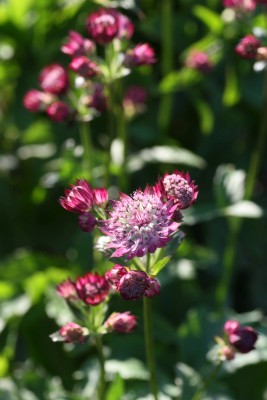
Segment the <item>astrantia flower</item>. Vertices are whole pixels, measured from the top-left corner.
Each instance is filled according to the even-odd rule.
[[[128,272],[126,268],[118,264],[115,264],[112,269],[106,272],[105,276],[108,281],[113,285],[116,287],[118,287],[119,282],[123,275],[127,274],[127,272]]]
[[[69,279],[62,282],[58,285],[57,284],[56,290],[58,295],[66,300],[77,300],[78,298],[78,297],[74,282],[70,279]]]
[[[87,19],[87,25],[86,25],[88,33],[95,41],[96,43],[101,44],[106,44],[112,41],[117,35],[119,31],[119,24],[117,16],[112,10],[102,8],[97,11],[89,15]]]
[[[94,229],[97,223],[97,221],[95,217],[92,213],[87,212],[85,213],[80,214],[78,219],[79,221],[79,225],[82,231],[87,232],[92,232]]]
[[[205,74],[210,72],[212,70],[213,66],[206,52],[194,50],[189,53],[185,62],[185,65],[189,68],[191,68],[199,71]]]
[[[62,122],[67,120],[70,112],[68,107],[64,102],[60,101],[57,101],[48,106],[48,107],[46,110],[46,112],[49,117],[52,121],[58,122]]]
[[[147,287],[144,293],[144,296],[149,297],[153,297],[160,294],[160,285],[158,281],[156,279],[152,277],[148,277],[147,283]]]
[[[223,5],[226,7],[234,9],[235,11],[246,12],[252,12],[255,8],[256,7],[255,0],[223,0]]]
[[[105,278],[96,273],[86,273],[83,277],[78,277],[75,283],[76,290],[79,297],[82,301],[93,306],[95,306],[99,304],[105,300],[110,290],[110,286],[108,282]]]
[[[46,92],[60,95],[66,92],[69,86],[69,80],[67,71],[60,65],[58,64],[54,64],[47,66],[40,72],[39,79],[39,83],[41,88]]]
[[[123,39],[124,38],[129,40],[133,35],[134,31],[134,25],[130,20],[128,17],[114,9],[110,10],[110,11],[115,17],[116,15],[118,26],[118,31],[117,36],[119,39]]]
[[[23,104],[25,108],[32,112],[37,112],[44,111],[49,103],[53,100],[53,96],[50,94],[39,91],[40,90],[30,89],[25,95],[23,99]]]
[[[174,203],[177,204],[179,209],[183,209],[187,208],[193,204],[196,200],[198,195],[198,189],[194,182],[191,179],[189,173],[186,173],[178,171],[175,171],[171,174],[166,173],[163,178],[164,179],[159,179],[157,186],[159,189],[163,187],[167,200],[173,199]],[[164,196],[164,191],[162,195]]]
[[[235,48],[236,53],[241,57],[247,59],[253,59],[256,57],[257,53],[257,49],[261,46],[261,42],[254,36],[251,34],[242,38],[238,44]]]
[[[69,33],[68,40],[63,46],[62,44],[61,51],[64,53],[72,57],[73,57],[90,54],[90,53],[94,52],[95,48],[95,46],[94,42],[88,39],[83,38],[78,32],[74,31],[70,31]]]
[[[227,320],[224,325],[224,329],[223,327],[224,332],[228,335],[232,333],[237,329],[240,327],[240,323],[238,321],[234,320]]]
[[[156,192],[154,188],[148,186],[144,191],[138,190],[130,196],[122,193],[118,201],[113,201],[113,210],[109,212],[109,218],[101,223],[100,229],[107,235],[111,237],[111,241],[107,247],[116,249],[111,257],[118,257],[125,256],[128,260],[136,256],[141,257],[148,253],[154,253],[157,249],[165,246],[171,239],[171,234],[178,229],[179,223],[173,221],[172,219],[177,206],[172,201],[163,202]]]
[[[60,330],[50,335],[50,338],[55,342],[60,341],[64,341],[67,343],[72,343],[76,344],[84,342],[85,338],[89,335],[88,329],[81,326],[75,323],[71,322],[65,324]]]
[[[121,296],[124,300],[136,300],[144,296],[146,290],[148,287],[148,276],[145,272],[141,271],[129,271],[129,272],[122,276],[120,280],[119,281],[117,288]]]
[[[129,312],[119,313],[115,312],[110,315],[110,316],[105,322],[105,326],[109,332],[128,333],[132,332],[137,326],[136,317]]]
[[[93,108],[102,113],[102,112],[106,111],[107,107],[107,98],[104,92],[104,89],[102,85],[98,83],[95,83],[93,86],[93,90],[92,94],[88,103],[88,106]]]
[[[69,65],[69,68],[76,73],[85,78],[89,78],[94,76],[99,72],[99,68],[97,64],[85,56],[76,56],[78,57],[74,57]]]
[[[134,48],[126,52],[124,63],[127,68],[136,67],[143,65],[147,65],[154,64],[156,61],[155,57],[155,53],[153,49],[149,44],[145,43],[143,44],[139,44]]]
[[[258,336],[258,334],[252,327],[248,326],[240,326],[233,332],[229,335],[229,342],[235,349],[241,353],[247,353],[254,349],[255,348],[254,346],[257,340]]]
[[[59,201],[62,207],[69,211],[78,213],[82,213],[90,211],[93,206],[94,202],[93,195],[93,190],[87,181],[83,179],[79,179],[76,181],[76,185],[71,185],[71,190],[64,190],[65,197],[61,197]]]

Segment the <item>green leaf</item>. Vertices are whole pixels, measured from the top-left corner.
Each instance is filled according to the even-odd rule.
[[[202,99],[198,97],[195,102],[195,105],[199,115],[201,131],[205,134],[210,134],[212,131],[214,124],[214,114],[209,104]]]
[[[111,385],[108,390],[105,400],[121,400],[122,397],[124,393],[124,383],[122,379],[119,374],[117,374]]]
[[[245,201],[245,200],[234,204],[222,210],[222,215],[234,217],[251,218],[259,218],[263,216],[264,212],[262,208],[255,203],[251,201]]]
[[[179,400],[187,400],[193,398],[194,393],[195,393],[197,388],[200,386],[201,382],[201,378],[197,371],[192,368],[188,365],[181,362],[180,362],[176,364],[176,371],[177,379],[180,383],[181,393],[179,397]]]
[[[166,266],[169,261],[171,257],[169,256],[168,256],[161,259],[154,264],[151,269],[152,275],[156,275],[155,276]]]
[[[168,93],[176,91],[183,90],[188,87],[193,85],[202,80],[203,76],[200,72],[193,69],[187,68],[183,68],[178,71],[173,71],[166,75],[160,83],[159,88],[159,90],[163,93]]]
[[[139,170],[143,168],[147,163],[160,163],[185,165],[194,167],[202,169],[207,165],[204,159],[190,151],[186,149],[179,148],[174,146],[153,146],[155,147],[146,148],[135,154],[127,158],[127,167],[130,172],[134,172]]]
[[[214,190],[216,202],[219,207],[226,206],[235,203],[239,201],[243,198],[244,194],[245,182],[245,172],[242,170],[236,170],[233,164],[227,164],[225,165],[220,165],[217,169],[214,178]]]
[[[227,106],[228,107],[235,106],[233,105],[237,104],[240,99],[240,93],[238,85],[238,81],[237,79],[236,72],[233,67],[229,67],[226,71],[226,78],[225,87],[223,95],[223,105]]]
[[[109,360],[106,361],[106,368],[107,374],[113,376],[117,374],[118,374],[124,379],[133,379],[146,380],[149,378],[149,374],[142,362],[137,359],[132,358],[127,360],[123,361],[113,359]]]
[[[215,34],[220,34],[222,31],[224,25],[221,16],[217,13],[213,11],[209,8],[207,8],[201,5],[197,5],[193,7],[193,14],[198,18],[206,25],[209,30]]]

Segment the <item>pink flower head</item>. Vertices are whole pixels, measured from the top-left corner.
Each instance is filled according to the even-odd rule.
[[[52,121],[58,122],[62,122],[67,120],[69,116],[69,109],[67,105],[63,102],[61,101],[57,101],[48,106],[48,107],[46,110],[46,112],[49,117]]]
[[[240,327],[240,323],[238,321],[234,320],[227,320],[224,325],[224,332],[228,335],[229,335],[234,332],[234,331]]]
[[[93,191],[93,198],[94,204],[95,204],[100,207],[104,208],[106,205],[108,201],[108,192],[106,188],[95,188]]]
[[[158,281],[156,279],[152,277],[148,277],[147,282],[147,287],[144,293],[144,296],[148,297],[152,297],[160,294],[160,285]]]
[[[78,277],[75,283],[76,290],[79,297],[83,302],[90,305],[95,306],[103,302],[106,298],[110,290],[110,286],[108,282],[105,278],[96,273],[87,273],[82,277]]]
[[[80,229],[84,232],[92,232],[94,229],[97,223],[97,221],[95,217],[92,213],[86,212],[81,214],[80,214],[78,218],[79,222]]]
[[[58,64],[54,64],[47,66],[41,70],[39,77],[39,83],[41,88],[46,92],[54,94],[60,95],[64,93],[68,90],[69,84],[69,80],[67,71],[60,65]]]
[[[87,335],[86,330],[81,326],[75,323],[71,322],[69,322],[61,328],[58,332],[58,333],[66,343],[73,343],[75,344],[84,342],[85,338]]]
[[[137,324],[136,317],[129,312],[125,312],[121,313],[113,312],[110,316],[106,321],[104,325],[106,325],[105,326],[109,332],[128,333],[132,332],[137,326]]]
[[[104,89],[102,85],[98,83],[95,83],[93,87],[93,92],[88,105],[101,113],[107,110],[107,98],[104,93]]]
[[[69,65],[69,68],[76,73],[85,78],[89,78],[94,76],[99,72],[99,68],[97,64],[89,59],[85,56],[78,56],[73,58]]]
[[[238,44],[235,48],[236,53],[241,57],[247,59],[253,59],[256,57],[257,53],[257,49],[261,46],[261,42],[254,36],[251,34],[242,38]]]
[[[154,253],[157,248],[164,247],[171,239],[171,235],[179,228],[179,223],[173,221],[173,215],[177,207],[172,200],[163,203],[160,197],[156,192],[155,188],[147,186],[145,191],[138,190],[129,196],[121,192],[119,201],[113,201],[113,210],[109,212],[109,219],[102,221],[100,229],[107,235],[111,237],[111,241],[106,247],[116,249],[111,257],[120,257],[125,255],[128,260],[136,256],[141,257],[148,253]]]
[[[94,39],[96,43],[104,45],[112,41],[118,35],[119,29],[119,23],[117,13],[115,13],[111,10],[102,8],[97,11],[89,15],[86,26],[89,35]]]
[[[226,7],[234,9],[235,11],[242,12],[252,12],[255,8],[256,7],[255,0],[223,0],[223,5]]]
[[[77,293],[74,282],[70,279],[69,279],[60,283],[56,288],[57,294],[61,297],[67,300],[77,300],[78,298]]]
[[[185,65],[189,68],[191,68],[199,71],[203,73],[208,73],[212,70],[213,66],[208,56],[205,52],[194,50],[189,53],[187,58],[185,62]]]
[[[44,111],[49,103],[52,101],[53,97],[52,95],[39,91],[40,90],[30,89],[25,95],[23,99],[23,104],[25,108],[32,112],[37,112]]]
[[[163,196],[166,195],[167,200],[173,199],[174,203],[178,205],[178,209],[183,209],[187,208],[193,204],[196,200],[198,195],[198,188],[195,184],[195,182],[191,180],[189,173],[185,173],[177,170],[170,174],[166,173],[162,179],[160,178],[156,186],[162,191]],[[174,220],[180,220],[181,215],[179,213],[179,218]]]
[[[155,57],[155,53],[153,49],[149,44],[145,43],[143,44],[139,44],[134,48],[130,50],[126,53],[124,62],[125,66],[129,68],[134,67],[138,67],[138,66],[154,64],[156,61]]]
[[[88,39],[83,38],[78,32],[74,31],[70,31],[69,33],[68,40],[65,44],[62,45],[61,50],[64,54],[66,54],[72,57],[75,57],[89,54],[95,51],[95,46],[94,42]]]
[[[133,36],[134,30],[134,26],[133,24],[128,17],[114,9],[113,9],[109,11],[115,16],[116,16],[118,25],[118,31],[116,37],[118,37],[120,39],[124,39],[124,38],[128,40]]]
[[[148,287],[148,276],[145,272],[141,271],[137,271],[133,270],[135,271],[130,271],[123,275],[119,281],[118,286],[118,290],[121,296],[124,300],[136,300],[144,296],[146,290]]]
[[[117,288],[120,280],[122,277],[123,276],[128,272],[126,268],[118,264],[116,264],[112,269],[106,272],[105,276],[108,281]]]
[[[254,349],[255,348],[254,346],[257,340],[258,336],[258,334],[252,327],[248,326],[243,326],[245,327],[239,326],[241,327],[236,328],[234,332],[232,332],[229,336],[229,342],[235,349],[241,353],[247,353]]]
[[[93,206],[94,203],[93,190],[87,181],[83,179],[79,179],[76,181],[76,185],[71,185],[71,189],[64,191],[66,197],[61,197],[59,201],[62,207],[69,211],[79,213],[89,212]]]

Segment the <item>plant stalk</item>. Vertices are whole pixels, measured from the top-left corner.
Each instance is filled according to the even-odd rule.
[[[106,385],[105,368],[105,361],[103,352],[103,348],[102,339],[101,335],[97,334],[95,334],[95,342],[98,354],[100,369],[100,377],[99,381],[98,394],[99,400],[104,400],[105,398]]]
[[[92,176],[92,152],[93,154],[92,146],[90,130],[90,126],[88,122],[81,121],[79,125],[81,143],[83,147],[83,172],[85,176],[86,179],[91,180]]]
[[[202,400],[204,394],[209,387],[216,378],[220,369],[222,365],[221,361],[220,363],[216,365],[216,366],[208,377],[203,383],[197,391],[196,391],[191,400]]]

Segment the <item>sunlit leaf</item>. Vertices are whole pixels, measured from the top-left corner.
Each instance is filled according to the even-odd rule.
[[[118,374],[117,374],[111,385],[108,390],[105,400],[121,400],[122,397],[124,393],[124,383],[120,375]]]
[[[203,77],[201,73],[195,70],[188,68],[183,68],[177,71],[173,71],[163,78],[163,79],[160,84],[159,88],[162,93],[168,93],[176,91],[183,90],[188,87],[193,85],[200,81]]]
[[[237,78],[236,73],[233,67],[230,67],[226,69],[226,76],[225,87],[223,95],[223,103],[224,105],[229,107],[233,106],[239,102],[240,98],[240,93],[238,85],[238,81]]]
[[[209,8],[207,8],[201,5],[195,5],[193,8],[193,14],[201,20],[207,27],[211,32],[218,34],[220,34],[223,28],[223,22],[221,17],[219,13],[217,13]]]

